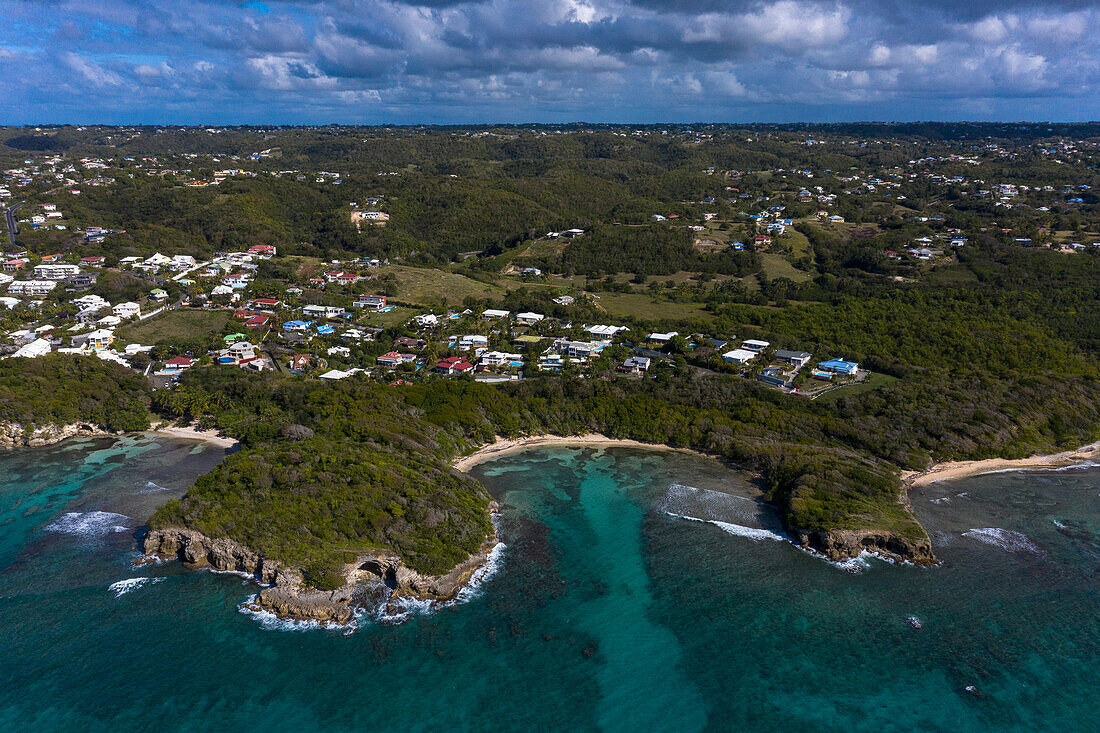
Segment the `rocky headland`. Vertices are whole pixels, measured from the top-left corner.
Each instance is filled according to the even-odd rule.
[[[283,619],[345,625],[352,621],[362,603],[365,589],[385,588],[384,604],[391,604],[403,599],[409,599],[445,602],[454,599],[480,568],[485,565],[497,540],[495,536],[488,538],[478,550],[445,574],[436,576],[421,574],[405,565],[399,556],[383,551],[361,555],[343,570],[344,585],[330,591],[318,589],[306,582],[300,570],[266,558],[228,538],[211,538],[197,531],[181,527],[167,527],[150,530],[141,542],[145,561],[178,559],[190,569],[207,568],[249,576],[265,586],[254,601],[258,609],[270,612]]]
[[[3,421],[0,425],[0,447],[7,448],[47,446],[75,437],[93,437],[119,434],[87,422],[74,423],[65,425],[49,424],[41,426],[26,425],[17,422]]]

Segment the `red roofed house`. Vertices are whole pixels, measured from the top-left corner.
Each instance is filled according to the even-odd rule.
[[[244,327],[251,329],[264,327],[268,322],[268,317],[261,315],[256,315],[247,319],[244,323]]]
[[[251,247],[247,250],[247,254],[264,257],[270,257],[276,255],[276,247],[273,245],[256,245]]]
[[[182,371],[191,367],[197,360],[189,357],[181,356],[170,358],[165,363],[164,372],[169,374],[177,374]]]
[[[247,301],[246,308],[263,313],[274,314],[277,309],[281,306],[281,301],[269,298],[258,298]]]
[[[401,353],[392,351],[376,358],[376,362],[379,366],[388,367],[395,367],[407,362],[415,362],[416,358],[415,354]]]
[[[106,256],[92,256],[80,259],[81,264],[89,266],[102,266],[106,260]]]
[[[354,273],[342,273],[336,277],[336,281],[342,285],[346,285],[353,284],[361,279],[360,276]]]
[[[449,357],[442,360],[435,365],[433,369],[437,372],[450,375],[453,374],[459,374],[471,372],[474,368],[472,364],[466,361],[461,357]]]
[[[2,266],[4,271],[12,272],[23,268],[28,264],[29,260],[22,258],[14,259],[4,262]]]

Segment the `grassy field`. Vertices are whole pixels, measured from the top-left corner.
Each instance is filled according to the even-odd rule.
[[[613,316],[631,316],[642,319],[655,320],[679,320],[693,318],[710,318],[711,314],[700,304],[664,302],[656,301],[649,295],[642,293],[619,294],[615,293],[600,293],[597,304]]]
[[[422,311],[399,306],[385,313],[373,312],[368,312],[356,321],[358,324],[385,328],[402,324]]]
[[[850,396],[873,390],[881,387],[892,382],[897,381],[896,377],[876,373],[872,373],[867,379],[861,382],[846,386],[841,387],[827,392],[817,399],[822,402],[831,402],[843,397]]]
[[[772,279],[783,277],[796,282],[806,281],[811,279],[811,275],[795,268],[786,258],[781,255],[769,253],[761,253],[761,258],[765,274]]]
[[[483,283],[463,275],[437,270],[393,265],[381,268],[377,271],[382,275],[389,273],[396,275],[398,292],[394,299],[423,305],[427,307],[442,307],[445,302],[448,307],[459,307],[467,296],[497,299],[503,295],[504,289],[498,285]]]
[[[122,343],[156,344],[161,341],[171,339],[202,338],[222,332],[231,317],[231,311],[221,311],[183,309],[169,311],[142,322],[120,328],[116,334],[116,340]]]

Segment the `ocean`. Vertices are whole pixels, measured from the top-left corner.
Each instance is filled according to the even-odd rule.
[[[715,461],[685,454],[628,449],[545,447],[505,456],[472,469],[502,504],[500,525],[504,546],[481,582],[458,603],[440,609],[409,604],[402,624],[364,614],[353,629],[322,629],[242,612],[256,585],[235,575],[186,571],[176,562],[135,567],[137,530],[152,510],[221,460],[225,450],[190,441],[142,436],[78,441],[0,454],[0,730],[359,730],[780,731],[795,730],[954,731],[1095,729],[1100,680],[1100,467],[990,474],[930,485],[912,493],[913,506],[932,536],[940,567],[920,568],[865,557],[838,567],[787,543],[773,511],[761,502],[751,476]]]

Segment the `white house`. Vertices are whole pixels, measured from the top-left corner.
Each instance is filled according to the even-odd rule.
[[[511,311],[494,309],[487,309],[481,314],[483,318],[490,319],[500,319],[507,318]]]
[[[742,342],[740,348],[743,350],[759,353],[765,350],[770,346],[770,342],[758,340],[749,339]]]
[[[457,348],[461,350],[469,350],[481,347],[485,347],[489,344],[487,336],[474,334],[462,336],[458,339]]]
[[[412,318],[416,325],[422,328],[433,328],[439,325],[439,318],[433,314],[422,314]]]
[[[47,294],[55,288],[58,282],[50,280],[34,280],[22,281],[14,280],[9,285],[8,292],[13,294],[34,295],[43,295]]]
[[[34,271],[35,278],[43,280],[60,280],[80,274],[80,267],[74,264],[62,263],[47,263],[35,266]]]
[[[531,312],[524,312],[516,314],[516,322],[521,325],[533,325],[543,320],[546,317],[542,314]]]
[[[508,365],[512,363],[517,363],[522,364],[523,358],[520,354],[516,354],[494,351],[488,351],[481,355],[479,361],[479,366],[493,368]]]
[[[112,310],[115,315],[123,319],[141,316],[140,315],[140,304],[133,302],[126,302],[115,305]]]
[[[757,356],[757,352],[739,348],[723,354],[722,357],[726,362],[738,364],[744,364],[753,359]]]
[[[629,327],[608,325],[593,325],[584,327],[585,331],[595,336],[605,338],[610,338],[622,331],[629,331]]]

